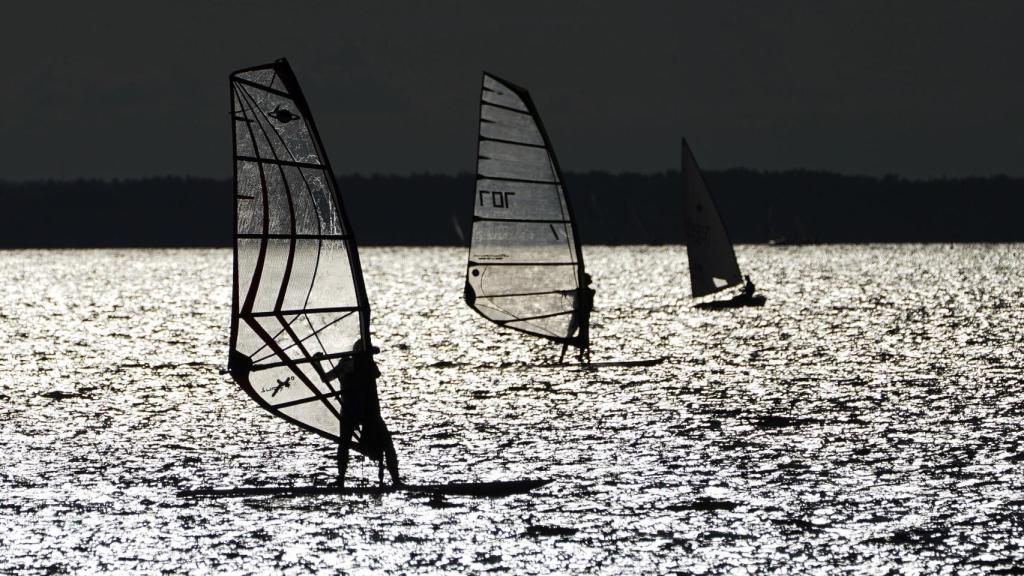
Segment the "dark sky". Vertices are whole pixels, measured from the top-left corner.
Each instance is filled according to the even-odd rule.
[[[705,169],[744,166],[762,169],[806,168],[875,175],[894,173],[915,177],[1005,174],[1024,176],[1024,2],[866,1],[734,2],[553,1],[527,2],[163,2],[134,0],[130,2],[38,2],[5,11],[0,45],[6,66],[0,99],[1,179],[187,175],[226,177],[231,173],[227,74],[234,69],[288,56],[303,86],[338,173],[462,172],[474,170],[480,74],[485,69],[530,89],[565,169],[651,172],[678,168],[679,138],[686,135]]]

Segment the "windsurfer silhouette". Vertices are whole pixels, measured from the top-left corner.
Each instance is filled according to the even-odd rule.
[[[403,485],[399,474],[397,456],[390,433],[381,416],[376,380],[380,373],[372,354],[378,351],[375,347],[367,352],[360,337],[353,345],[354,356],[341,359],[335,367],[326,373],[320,365],[323,353],[315,353],[313,365],[323,382],[338,381],[341,388],[341,426],[338,450],[338,463],[339,483],[343,488],[348,463],[350,446],[369,458],[378,462],[378,479],[382,485],[385,464],[394,486]],[[353,443],[353,437],[358,429],[359,435],[358,443]]]
[[[755,291],[755,285],[751,280],[749,275],[744,275],[745,284],[742,290],[741,296],[747,299],[751,299],[754,295]]]
[[[562,363],[569,344],[578,347],[578,357],[580,364],[589,363],[590,359],[589,332],[589,317],[593,307],[593,301],[596,291],[591,287],[592,281],[589,273],[583,273],[583,286],[573,291],[573,307],[574,311],[567,332],[568,338],[563,344],[559,362]],[[578,329],[578,333],[574,338],[573,335]]]

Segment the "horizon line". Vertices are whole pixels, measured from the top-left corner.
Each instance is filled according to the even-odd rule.
[[[847,173],[830,170],[806,168],[764,169],[737,166],[727,168],[701,170],[706,174],[718,174],[743,172],[766,176],[795,174],[832,176],[846,178],[878,180],[896,180],[908,182],[938,182],[982,180],[1024,180],[1024,175],[1016,176],[1004,172],[984,175],[941,175],[922,177],[910,177],[895,173],[876,175],[860,173]],[[0,176],[0,185],[24,185],[46,183],[118,183],[169,180],[231,182],[232,175],[214,176],[203,176],[175,174],[106,177],[102,176],[54,176],[11,179]],[[404,179],[427,178],[473,178],[476,174],[466,171],[451,173],[426,171],[405,173],[355,172],[336,174],[336,179]],[[564,174],[578,176],[601,175],[613,177],[631,176],[636,177],[660,177],[680,174],[679,168],[652,172],[630,171],[630,170],[614,172],[606,170],[592,169],[581,171],[568,170]]]

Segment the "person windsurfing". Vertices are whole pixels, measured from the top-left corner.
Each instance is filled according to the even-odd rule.
[[[755,285],[751,280],[749,275],[744,275],[745,284],[742,289],[741,296],[746,299],[750,299],[754,296],[755,290]]]
[[[381,415],[376,380],[381,374],[373,358],[373,354],[380,351],[374,347],[367,352],[360,337],[353,345],[354,356],[342,358],[334,368],[326,373],[320,365],[322,353],[313,354],[313,366],[324,383],[337,380],[340,386],[341,412],[341,426],[337,460],[338,460],[339,486],[344,487],[345,478],[349,457],[350,446],[378,463],[378,481],[383,486],[383,473],[386,465],[394,487],[403,485],[399,474],[397,456],[390,433]],[[358,430],[359,436],[358,442],[353,442],[353,436]]]
[[[589,326],[589,317],[593,307],[593,302],[596,291],[591,287],[592,281],[589,273],[583,273],[583,286],[573,291],[573,307],[574,311],[568,327],[567,334],[568,338],[563,342],[559,363],[563,362],[566,351],[570,344],[578,348],[578,358],[580,363],[590,363]],[[578,330],[578,335],[573,336]]]

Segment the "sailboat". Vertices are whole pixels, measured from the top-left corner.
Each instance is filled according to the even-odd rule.
[[[465,285],[465,300],[471,308],[497,325],[563,344],[585,349],[589,347],[589,282],[575,220],[558,161],[535,106],[526,89],[484,72],[480,103],[477,172],[474,199],[474,214]]]
[[[736,258],[734,248],[716,205],[687,141],[683,138],[681,163],[684,212],[683,216],[689,265],[692,296],[697,299],[741,284],[745,281]],[[752,294],[752,283],[750,289],[728,300],[715,300],[698,303],[695,307],[705,309],[717,309],[747,306],[762,306],[767,299],[762,295]]]
[[[235,175],[235,235],[229,371],[234,380],[257,404],[279,418],[336,443],[345,442],[341,384],[322,377],[346,359],[379,351],[372,346],[370,326],[371,316],[355,238],[336,186],[336,181],[308,105],[288,61],[283,60],[237,71],[230,75]],[[243,488],[185,491],[183,496],[234,496],[269,493],[289,494],[407,490],[424,492],[492,495],[525,491],[544,484],[543,479],[511,482],[381,486],[348,488],[320,487]],[[356,430],[352,437],[352,449],[370,455]]]

